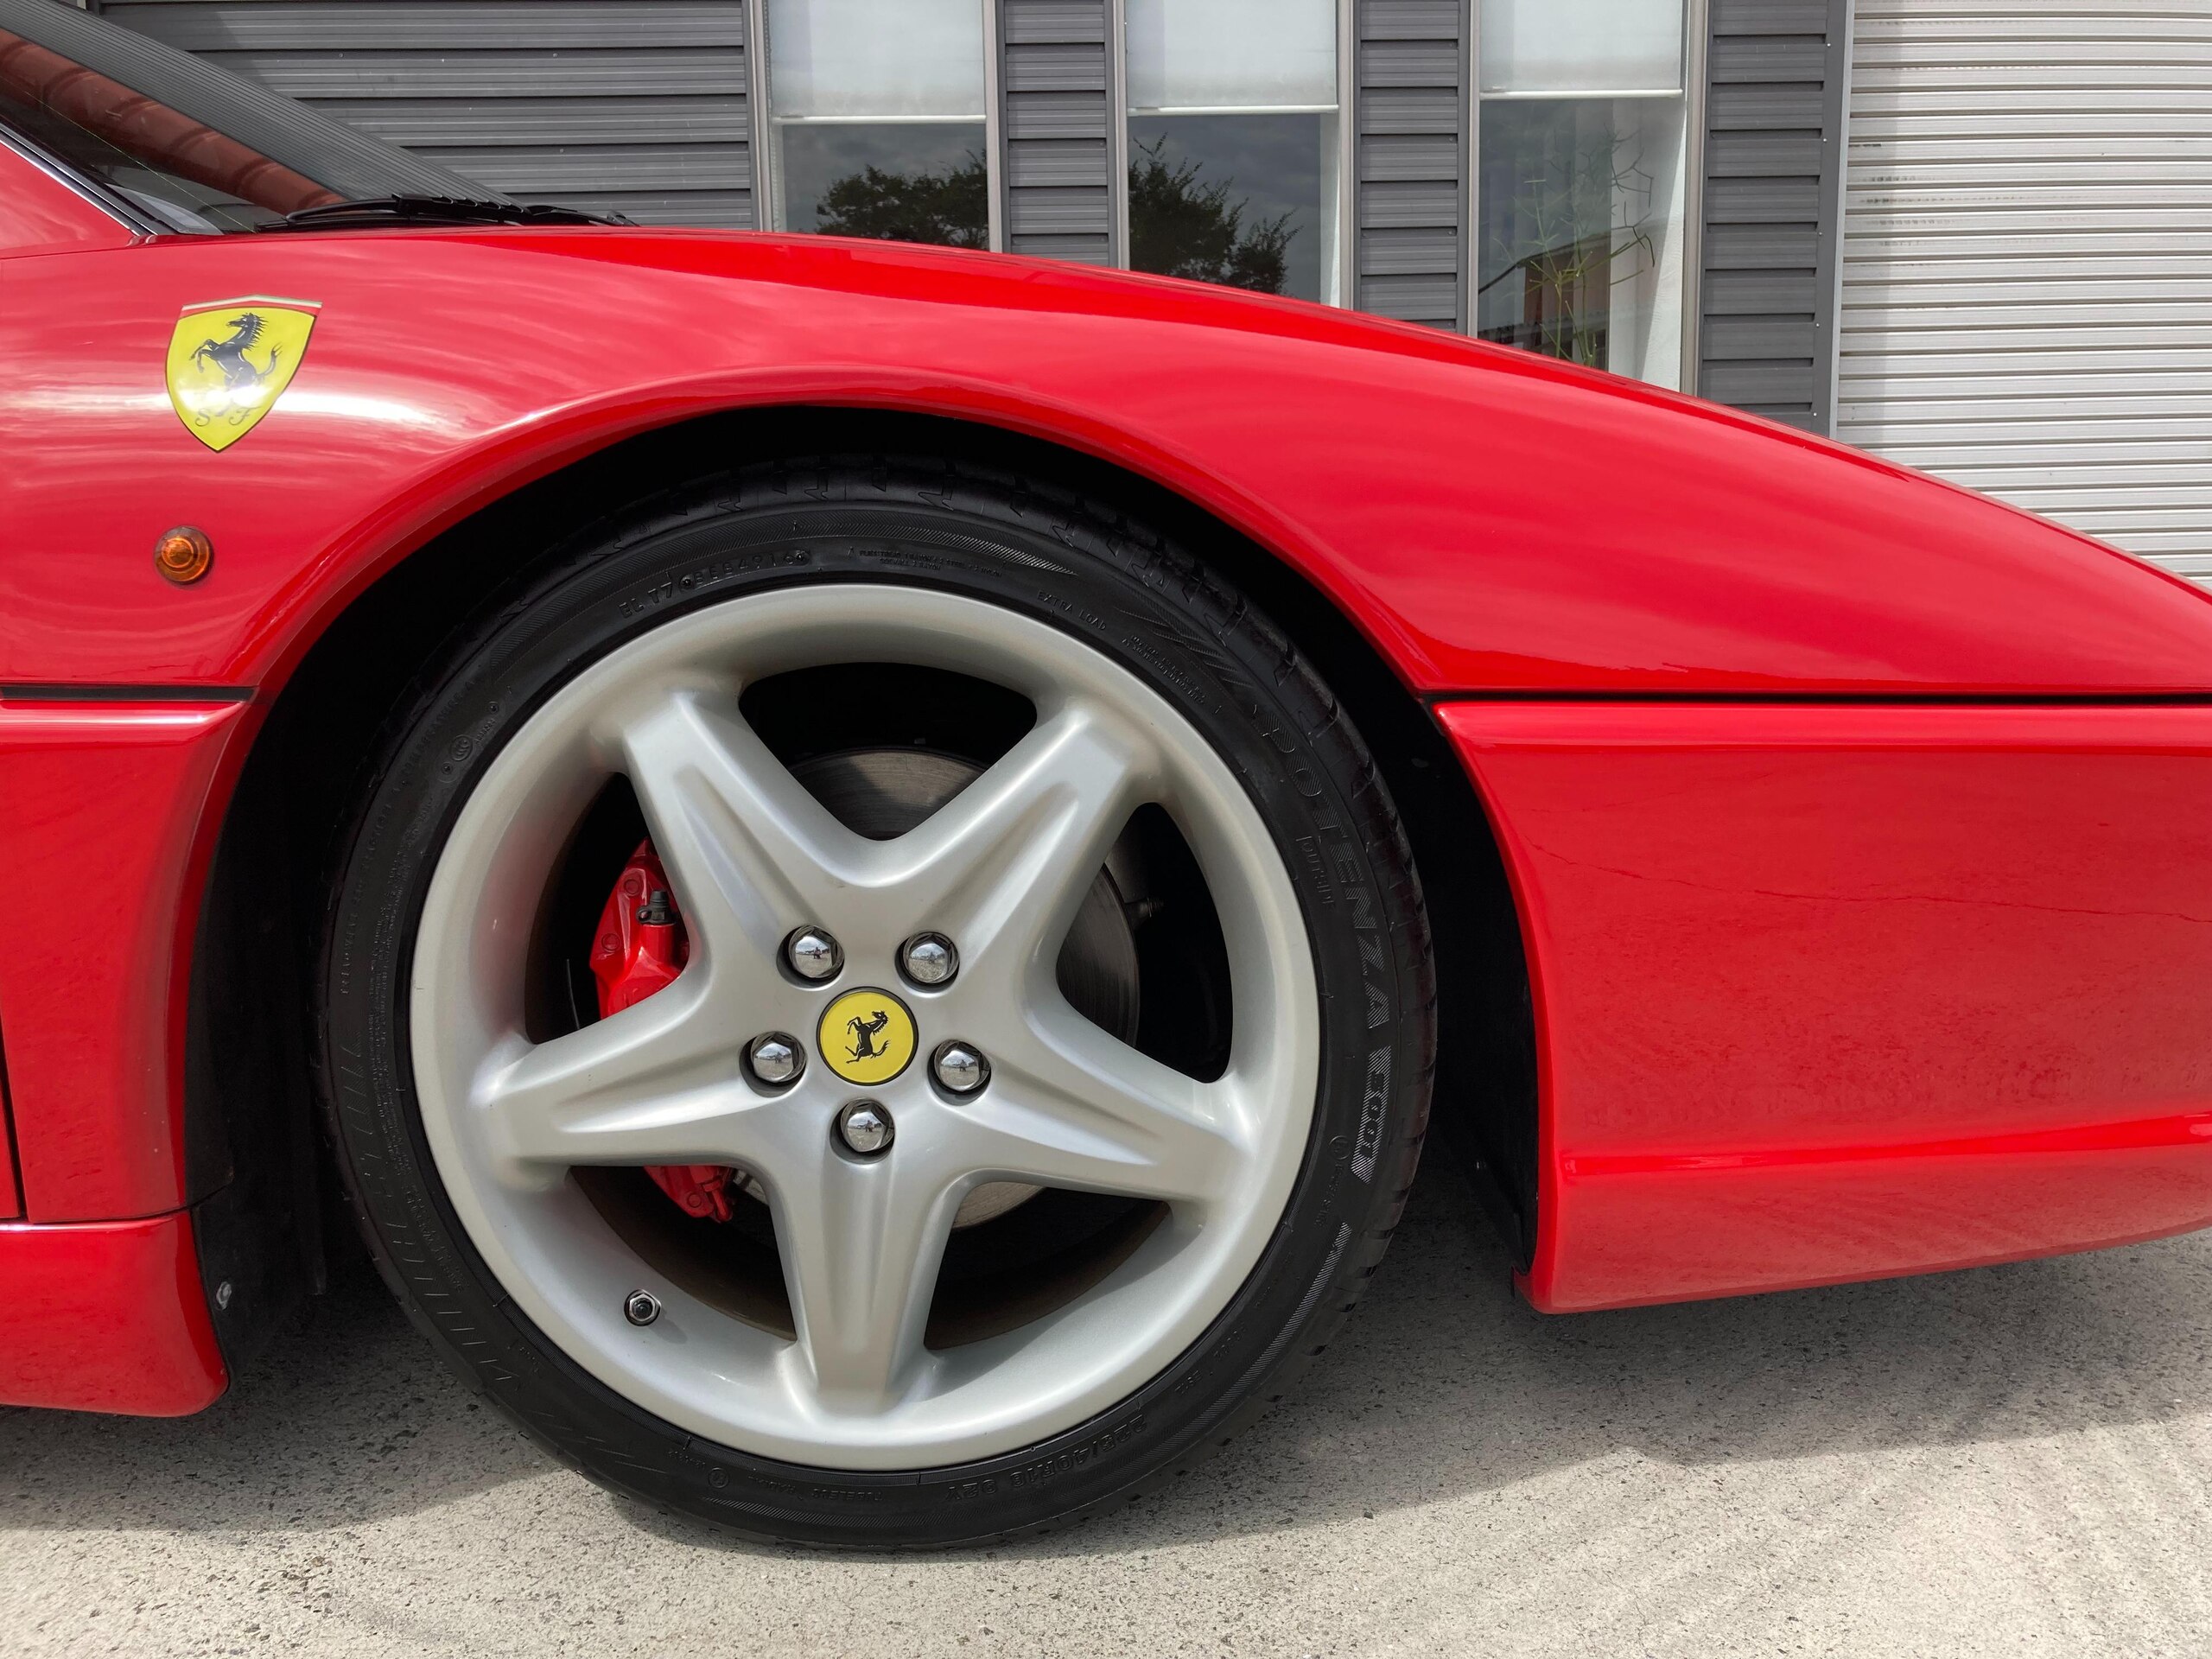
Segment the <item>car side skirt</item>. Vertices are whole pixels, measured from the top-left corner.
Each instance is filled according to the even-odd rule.
[[[229,787],[256,709],[244,702],[155,700],[141,689],[117,699],[60,701],[0,696],[0,996],[22,1213],[34,1222],[100,1221],[164,1213],[188,1202],[181,1110],[186,988],[203,882]]]
[[[178,1212],[135,1221],[65,1225],[0,1224],[0,1404],[80,1409],[153,1416],[182,1415],[202,1408],[221,1395],[228,1379],[201,1291],[192,1233],[187,1215]]]
[[[1540,1309],[1567,1311],[1725,1294],[1960,1267],[2126,1243],[2212,1224],[2212,706],[1464,701],[1437,709],[1491,811],[1517,899],[1536,1010],[1540,1084],[1538,1239],[1522,1288]]]

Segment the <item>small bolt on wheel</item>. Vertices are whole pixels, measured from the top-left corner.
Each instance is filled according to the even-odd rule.
[[[982,1088],[989,1078],[989,1063],[976,1047],[954,1039],[939,1045],[932,1058],[932,1075],[945,1090],[956,1096],[970,1096]]]
[[[836,977],[843,965],[843,951],[835,938],[816,927],[803,927],[794,931],[785,943],[785,956],[792,971],[804,980],[818,982]]]
[[[772,1032],[753,1039],[746,1050],[747,1063],[753,1077],[764,1084],[777,1088],[794,1083],[804,1070],[804,1052],[797,1039],[785,1033]]]
[[[848,1104],[840,1110],[835,1121],[835,1130],[842,1144],[851,1152],[864,1157],[877,1156],[889,1150],[895,1138],[895,1125],[888,1111],[874,1101],[861,1101]]]
[[[901,969],[907,980],[918,986],[934,988],[948,983],[958,970],[958,955],[951,941],[940,933],[929,932],[918,935],[905,944],[901,953]]]

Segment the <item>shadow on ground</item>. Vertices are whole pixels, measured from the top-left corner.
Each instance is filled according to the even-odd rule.
[[[1440,1161],[1428,1170],[1388,1263],[1345,1334],[1286,1402],[1225,1453],[1151,1501],[1023,1553],[1150,1548],[1180,1540],[1321,1523],[1510,1484],[1622,1452],[1688,1465],[2014,1439],[2165,1420],[2212,1406],[2212,1235],[2002,1268],[1712,1303],[1546,1319],[1513,1300],[1502,1246],[1471,1213],[1458,1174]],[[301,1331],[282,1340],[210,1411],[190,1420],[149,1421],[18,1409],[0,1411],[0,1527],[260,1530],[350,1525],[439,1508],[524,1478],[568,1477],[444,1372],[365,1269],[346,1275]],[[626,1503],[589,1497],[649,1531],[686,1544],[717,1541],[709,1531]]]

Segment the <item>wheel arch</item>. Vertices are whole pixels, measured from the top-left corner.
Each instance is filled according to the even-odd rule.
[[[1367,740],[1408,829],[1436,938],[1440,1022],[1459,1039],[1444,1046],[1433,1122],[1524,1262],[1535,1237],[1535,1038],[1519,922],[1485,810],[1427,708],[1367,632],[1305,572],[1195,501],[1128,469],[1048,441],[958,418],[846,408],[798,407],[714,414],[632,436],[507,491],[394,562],[323,619],[272,695],[228,804],[202,898],[188,1007],[184,1109],[188,1179],[198,1209],[206,1285],[231,1281],[232,1297],[216,1311],[219,1334],[235,1361],[321,1286],[328,1256],[357,1249],[325,1147],[319,1143],[310,1078],[312,1001],[327,895],[342,849],[338,839],[389,720],[457,628],[543,551],[594,520],[729,464],[731,459],[880,451],[987,465],[1103,500],[1172,537],[1255,601],[1314,664]]]

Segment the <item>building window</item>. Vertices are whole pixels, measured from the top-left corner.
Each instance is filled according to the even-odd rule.
[[[1126,0],[1129,175],[1129,262],[1135,268],[1316,300],[1337,301],[1338,128],[1337,7],[1333,0]]]
[[[766,0],[768,105],[776,228],[982,248],[987,245],[988,222],[982,9],[977,0]]]
[[[1682,0],[1481,0],[1478,213],[1474,248],[1473,330],[1481,336],[1673,387],[1681,383],[1686,130]]]

